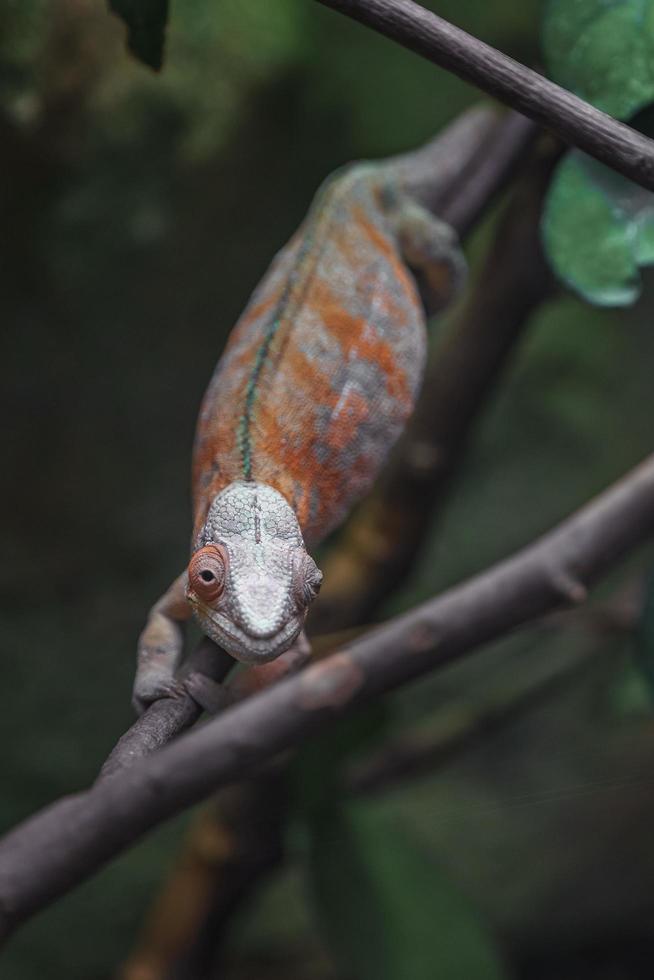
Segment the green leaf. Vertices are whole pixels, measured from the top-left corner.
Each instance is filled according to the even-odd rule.
[[[632,304],[640,294],[641,286],[639,268],[654,263],[654,195],[579,152],[569,152],[558,167],[551,184],[544,211],[542,228],[544,244],[550,262],[558,277],[589,302],[599,306],[626,306]]]
[[[166,25],[168,16],[169,0],[109,0],[109,8],[124,21],[127,27],[127,44],[130,51],[140,60],[155,70],[162,68]]]
[[[441,871],[405,832],[386,818],[375,805],[357,803],[344,808],[330,807],[311,823],[310,875],[320,920],[335,955],[348,975],[360,980],[499,980],[506,977],[492,938],[466,900]]]
[[[549,0],[546,7],[543,28],[543,44],[548,71],[554,80],[605,111],[619,118],[626,118],[654,99],[654,0]]]

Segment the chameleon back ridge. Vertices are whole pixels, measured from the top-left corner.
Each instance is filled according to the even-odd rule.
[[[314,545],[342,521],[353,505],[369,488],[412,409],[423,372],[426,345],[425,319],[416,285],[388,229],[380,221],[375,184],[371,182],[369,168],[359,166],[333,180],[324,189],[299,231],[275,259],[237,324],[203,401],[196,437],[193,472],[196,535],[216,494],[235,479],[255,479],[282,492],[295,511],[306,541]]]

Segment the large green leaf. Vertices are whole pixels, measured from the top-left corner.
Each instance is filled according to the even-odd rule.
[[[162,67],[165,33],[168,15],[169,0],[109,0],[109,8],[127,24],[127,43],[129,48],[136,57],[157,71]]]
[[[312,819],[310,873],[320,921],[334,953],[347,975],[359,980],[500,980],[506,976],[492,938],[468,903],[437,866],[402,829],[395,826],[373,803],[356,803],[344,808],[330,807]]]
[[[601,306],[625,306],[633,303],[640,293],[640,267],[654,263],[654,195],[577,151],[566,155],[557,169],[550,188],[543,217],[543,239],[550,263],[559,277],[589,302]]]
[[[558,82],[605,111],[619,118],[627,118],[654,99],[654,0],[548,0],[543,25],[543,44],[549,73]]]

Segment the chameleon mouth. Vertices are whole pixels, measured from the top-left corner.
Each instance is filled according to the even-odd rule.
[[[301,631],[305,616],[295,616],[290,620],[273,636],[261,638],[252,636],[236,625],[229,619],[220,613],[189,597],[195,612],[209,637],[238,661],[248,664],[265,663],[274,659],[286,651],[293,643]]]

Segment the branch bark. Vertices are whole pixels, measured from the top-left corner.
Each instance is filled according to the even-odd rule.
[[[495,677],[480,690],[459,697],[442,708],[435,719],[381,745],[351,767],[344,787],[353,795],[386,793],[424,776],[430,775],[454,756],[487,739],[490,734],[501,729],[569,686],[570,682],[584,674],[590,664],[601,657],[615,657],[617,642],[635,628],[637,617],[626,617],[622,611],[614,616],[613,609],[594,606],[587,617],[588,609],[556,614],[542,620],[542,634],[534,628],[535,637],[532,644],[513,665],[511,678],[499,667],[499,684]],[[552,650],[552,638],[556,638],[557,644],[563,650]],[[544,644],[548,639],[547,656],[543,657]],[[569,649],[572,635],[576,640],[574,648]]]
[[[6,937],[21,922],[80,882],[158,823],[203,798],[219,786],[244,777],[281,750],[292,746],[353,707],[449,662],[527,622],[564,605],[584,602],[588,586],[654,531],[654,455],[620,481],[538,541],[480,575],[380,627],[325,660],[250,699],[116,775],[97,782],[90,790],[62,799],[17,827],[0,842],[0,935]]]
[[[410,0],[317,0],[323,4],[356,20],[442,67],[527,116],[557,135],[565,142],[577,147],[649,190],[654,190],[654,142],[552,82]]]

